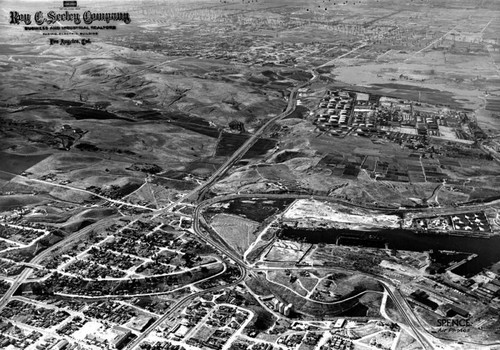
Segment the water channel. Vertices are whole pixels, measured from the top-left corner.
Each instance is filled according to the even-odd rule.
[[[500,236],[495,236],[489,239],[483,238],[470,238],[461,236],[441,235],[431,235],[417,234],[411,231],[405,230],[388,230],[376,232],[370,232],[370,238],[366,239],[346,239],[343,237],[355,237],[353,236],[363,237],[364,232],[332,230],[330,229],[318,230],[314,230],[291,228],[284,228],[281,235],[285,239],[300,239],[306,242],[316,244],[320,243],[335,244],[339,242],[341,244],[380,248],[386,244],[390,249],[416,251],[444,250],[471,253],[477,254],[477,257],[460,266],[453,270],[453,272],[466,277],[472,276],[489,267],[500,260]],[[375,236],[378,239],[371,239]]]

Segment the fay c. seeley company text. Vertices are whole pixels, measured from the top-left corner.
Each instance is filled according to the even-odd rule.
[[[72,22],[75,24],[79,24],[83,22],[85,24],[91,24],[95,21],[104,21],[109,24],[112,21],[123,22],[128,25],[131,21],[129,13],[124,13],[120,12],[114,13],[94,13],[90,11],[86,11],[82,14],[67,11],[60,13],[53,11],[49,11],[46,15],[41,11],[39,11],[34,14],[33,19],[36,25],[50,25],[59,22]],[[16,11],[10,11],[10,24],[19,24],[23,23],[27,25],[32,24],[32,18],[31,14],[23,14]]]

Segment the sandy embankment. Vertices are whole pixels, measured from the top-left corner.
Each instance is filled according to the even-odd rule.
[[[389,228],[394,229],[401,227],[401,219],[395,215],[388,215],[368,212],[344,207],[334,204],[313,200],[308,200],[302,199],[297,201],[283,214],[283,223],[286,225],[295,225],[296,222],[300,227],[327,227],[358,230],[368,230]]]

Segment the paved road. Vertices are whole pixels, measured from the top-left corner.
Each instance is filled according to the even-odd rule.
[[[201,202],[198,206],[206,207],[219,202],[237,199],[311,199],[321,201],[325,201],[338,203],[347,206],[369,210],[373,210],[383,213],[397,213],[404,214],[409,213],[415,216],[421,215],[425,216],[447,213],[460,213],[487,209],[488,207],[500,204],[500,199],[492,200],[488,202],[477,204],[472,204],[466,203],[452,207],[440,207],[418,208],[386,208],[375,206],[357,204],[334,197],[328,196],[303,194],[283,193],[239,193],[237,194],[232,194],[217,196]]]
[[[198,199],[193,197],[197,196],[216,182],[253,146],[264,132],[275,122],[289,115],[295,110],[296,104],[296,99],[299,89],[309,84],[318,77],[313,73],[313,78],[308,82],[299,86],[294,88],[291,93],[286,110],[279,115],[271,119],[267,122],[256,132],[205,182],[194,189],[185,196],[156,213],[155,217],[162,213],[167,212],[179,204],[189,199]],[[213,246],[236,263],[240,270],[240,276],[238,280],[230,285],[237,285],[247,277],[246,265],[242,259],[229,247],[213,239],[203,231],[200,224],[201,212],[205,206],[197,205],[194,215],[193,230],[200,239]],[[170,308],[168,312],[161,317],[155,322],[136,339],[125,348],[127,349],[133,349],[155,329],[169,317],[193,299],[208,292],[219,290],[231,286],[225,285],[216,287],[189,295],[179,301]]]
[[[232,259],[243,269],[248,269],[246,264],[233,249],[219,242],[219,237],[215,231],[208,229],[210,232],[204,232],[201,227],[202,213],[207,207],[218,202],[234,199],[240,199],[244,198],[248,199],[255,198],[266,199],[291,198],[289,199],[311,198],[321,200],[337,201],[332,197],[303,195],[283,194],[233,194],[212,198],[200,203],[196,208],[193,217],[193,228],[199,237],[219,250]],[[412,330],[417,341],[421,344],[424,349],[434,350],[441,344],[441,340],[434,337],[423,327],[404,298],[397,289],[390,281],[380,276],[368,274],[366,274],[380,281],[384,286],[393,301],[408,325]],[[215,236],[217,239],[210,238],[211,235]],[[246,273],[253,274],[251,270]],[[498,201],[492,201],[494,205]],[[351,202],[347,204],[353,205]]]
[[[259,198],[257,197],[269,198],[269,195],[264,194],[260,195],[248,194],[250,195],[232,195],[215,198],[200,203],[196,208],[193,217],[193,229],[199,237],[225,254],[235,261],[243,270],[247,270],[247,266],[243,260],[229,247],[223,245],[215,240],[211,239],[209,234],[204,233],[200,224],[202,212],[206,207],[206,206],[222,200],[227,200],[228,197],[233,199],[238,197],[249,198]],[[385,280],[382,281],[379,276],[373,276],[382,282],[401,313],[413,331],[415,336],[424,349],[425,350],[429,349],[430,350],[434,349],[433,345],[421,334],[420,325],[416,320],[415,316],[405,301],[396,289],[395,287]],[[279,196],[279,198],[283,198],[283,195],[271,195],[271,198]],[[285,195],[289,198],[296,198],[299,196]],[[214,230],[211,234],[216,234]],[[306,196],[309,198],[312,196]]]
[[[266,130],[275,122],[289,115],[295,110],[297,94],[299,89],[309,84],[318,77],[313,71],[313,78],[308,82],[294,88],[291,93],[286,110],[282,113],[268,121],[243,144],[212,176],[204,183],[196,188],[190,193],[166,208],[156,213],[156,216],[175,207],[175,206],[207,189],[224,175],[232,165],[242,157],[255,143]],[[212,239],[202,231],[199,222],[199,214],[202,207],[198,207],[194,227],[196,233],[201,239],[214,246],[227,256],[236,262],[240,270],[241,277],[232,284],[236,285],[245,279],[247,274],[246,267],[244,263],[235,252],[222,244]],[[101,225],[108,220],[102,220],[74,233],[41,253],[32,259],[29,264],[37,264],[53,251],[65,244],[86,234]],[[138,344],[155,328],[162,322],[183,305],[197,296],[211,291],[211,289],[204,291],[192,294],[184,298],[177,303],[165,314],[127,348],[132,348]],[[6,305],[14,293],[26,279],[32,271],[32,268],[27,267],[21,273],[0,300],[0,310]],[[128,203],[110,199],[85,190],[36,179],[32,179],[22,176],[24,178],[28,180],[68,189],[82,191],[97,196],[114,203],[144,208],[141,206],[132,205]],[[229,287],[227,286],[214,287],[213,290]]]
[[[423,334],[420,323],[417,320],[414,313],[409,307],[405,300],[397,290],[397,289],[386,281],[381,281],[379,276],[377,279],[383,283],[386,290],[408,325],[412,330],[414,334],[413,334],[425,350],[431,350],[435,348],[431,342]]]
[[[253,134],[230,158],[206,181],[174,204],[179,204],[187,199],[191,198],[191,199],[204,191],[225,175],[226,172],[240,159],[245,155],[248,151],[268,129],[273,124],[277,121],[286,117],[294,111],[296,106],[296,100],[299,89],[304,87],[316,80],[317,76],[313,70],[313,77],[308,82],[294,88],[291,92],[287,107],[284,112],[273,118],[268,121]]]
[[[317,67],[319,68],[332,65],[338,60],[360,49],[367,46],[369,44],[365,43],[361,43],[360,45],[354,48],[348,52],[329,61]]]
[[[240,259],[238,255],[231,249],[213,240],[201,230],[200,223],[201,215],[203,210],[206,206],[222,200],[227,200],[227,197],[235,198],[239,197],[248,198],[257,198],[260,196],[266,198],[270,197],[267,195],[230,195],[211,199],[201,203],[196,207],[193,218],[193,227],[196,233],[203,239],[233,259],[241,268],[246,269],[247,267],[244,261]],[[428,340],[421,334],[420,325],[416,320],[415,316],[405,301],[393,285],[387,281],[382,279],[378,276],[373,276],[383,283],[386,289],[410,327],[413,331],[417,339],[421,344],[425,350],[434,348]],[[295,198],[298,196],[288,195],[286,196],[290,198]],[[213,230],[212,234],[217,234]],[[272,195],[275,197],[280,195]],[[308,196],[309,199],[312,196]]]
[[[40,253],[29,261],[29,264],[37,265],[46,257],[55,250],[69,243],[69,242],[79,238],[87,234],[93,230],[103,227],[107,223],[114,221],[115,217],[110,217],[99,221],[86,227],[81,230],[77,231],[50,247]],[[0,299],[0,310],[6,305],[14,293],[19,287],[26,279],[33,270],[31,267],[26,267],[22,272],[16,279],[9,289]]]
[[[243,281],[246,277],[246,272],[247,271],[243,270],[239,278],[234,282],[230,284],[213,287],[202,291],[191,294],[181,299],[168,309],[169,310],[156,321],[152,324],[137,338],[132,342],[125,347],[125,349],[132,349],[139,345],[145,338],[159,326],[170,317],[183,308],[191,301],[197,297],[209,293],[217,291],[231,287],[237,285]]]
[[[21,178],[27,181],[37,182],[45,185],[62,188],[73,191],[82,192],[102,199],[117,205],[122,205],[136,208],[145,210],[154,211],[151,208],[126,202],[120,200],[112,199],[96,193],[83,189],[71,186],[59,184],[58,183],[32,178],[22,175],[2,170],[0,170],[3,173]]]
[[[306,199],[312,199],[322,201],[335,202],[347,206],[371,210],[375,210],[381,212],[395,212],[400,209],[394,208],[382,208],[374,206],[355,204],[351,202],[334,197],[328,196],[305,194],[283,193],[239,193],[237,194],[231,194],[214,197],[200,203],[199,206],[207,207],[216,203],[236,199]]]
[[[193,230],[200,239],[214,247],[227,257],[234,261],[240,271],[240,276],[236,281],[228,285],[215,287],[188,295],[177,302],[162,316],[147,329],[136,339],[128,345],[126,349],[133,349],[138,345],[156,328],[195,298],[207,293],[227,288],[240,283],[252,272],[238,254],[219,237],[217,233],[208,227],[204,230],[201,223],[203,219],[201,213],[206,207],[217,202],[240,198],[257,198],[280,199],[284,198],[297,199],[313,199],[333,201],[347,205],[384,211],[383,208],[356,205],[349,202],[326,196],[321,196],[289,194],[236,194],[216,197],[198,204],[193,215]],[[298,90],[314,81],[317,76],[313,73],[313,78],[308,82],[294,88],[291,93],[286,110],[279,115],[269,120],[246,141],[209,179],[182,198],[165,208],[155,212],[155,216],[169,211],[177,205],[189,199],[196,200],[198,195],[206,190],[225,175],[228,170],[242,157],[275,122],[291,114],[295,109]],[[394,286],[387,281],[381,281],[403,316],[414,332],[415,336],[425,349],[433,349],[433,345],[428,339],[429,334],[423,335],[422,327],[404,299]],[[37,264],[54,250],[70,241],[80,237],[103,224],[107,220],[102,220],[69,236],[63,240],[40,254],[31,260],[30,264]],[[27,267],[15,281],[9,290],[0,300],[0,309],[4,306],[16,290],[26,279],[33,269]],[[131,205],[124,202],[113,200],[97,195],[109,201],[120,204]],[[48,183],[48,184],[76,190],[70,186]],[[398,209],[384,209],[394,211]],[[364,46],[360,45],[356,50]],[[379,280],[380,276],[374,276]],[[84,192],[88,191],[77,189]],[[34,181],[45,182],[40,180]]]
[[[403,62],[405,62],[411,59],[420,53],[428,49],[434,45],[435,44],[444,39],[445,39],[445,37],[452,33],[457,27],[461,25],[461,23],[460,23],[456,25],[447,32],[440,37],[436,39],[429,44],[425,47],[418,51],[414,53]]]

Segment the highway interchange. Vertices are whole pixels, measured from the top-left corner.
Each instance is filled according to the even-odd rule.
[[[264,198],[285,197],[282,195],[254,194],[231,195],[220,198],[216,198],[205,201],[198,204],[193,215],[193,230],[199,238],[214,247],[225,256],[230,258],[237,265],[241,272],[239,279],[232,284],[237,284],[245,280],[246,276],[254,273],[234,250],[226,244],[224,244],[222,239],[214,239],[211,235],[216,233],[212,230],[204,230],[201,223],[203,209],[216,202],[230,199],[241,198]],[[294,88],[291,93],[286,110],[281,114],[267,122],[232,155],[206,182],[196,188],[177,202],[169,206],[168,210],[183,202],[188,199],[194,200],[198,199],[199,194],[202,193],[221,178],[255,143],[263,133],[267,130],[270,125],[292,113],[295,108],[298,89],[311,83],[317,77],[314,71],[313,76],[310,82]],[[395,287],[391,285],[389,281],[381,280],[379,276],[375,276],[381,281],[391,297],[393,298],[398,309],[402,314],[416,338],[424,349],[433,349],[436,347],[427,339],[430,335],[426,332],[422,335],[422,327],[402,296],[397,291]],[[183,307],[190,301],[204,292],[198,292],[185,297],[173,306],[170,310],[147,329],[133,342],[126,349],[133,349],[156,328],[178,310]],[[311,198],[314,196],[306,195],[289,195],[288,198]],[[211,231],[210,234],[206,231]]]
[[[154,219],[166,214],[174,212],[177,207],[185,202],[198,203],[194,211],[192,229],[198,238],[218,250],[227,259],[226,263],[234,263],[240,271],[238,279],[232,283],[189,294],[172,305],[166,313],[159,318],[126,347],[133,350],[152,332],[159,326],[174,315],[195,298],[209,292],[214,292],[241,283],[250,275],[255,273],[251,267],[207,225],[203,221],[202,214],[204,209],[215,203],[235,199],[252,198],[267,199],[288,198],[292,199],[311,198],[322,200],[336,201],[346,205],[353,205],[350,203],[329,197],[294,194],[236,194],[217,197],[200,202],[208,189],[225,175],[230,168],[245,155],[248,151],[267,130],[277,121],[291,114],[295,109],[297,101],[298,90],[314,81],[318,77],[313,69],[311,81],[294,88],[291,92],[285,111],[267,122],[258,130],[216,171],[203,183],[175,202],[162,209],[150,211],[150,208],[134,205],[118,200],[112,200],[101,195],[97,196],[113,205],[122,206],[133,206],[139,209],[147,209],[149,213],[136,215],[129,225],[144,217],[153,214]],[[380,281],[391,298],[415,337],[424,349],[442,348],[443,343],[426,331],[405,300],[394,285],[388,280],[379,276],[371,276]],[[28,264],[36,265],[56,250],[71,241],[77,240],[93,230],[98,229],[113,221],[115,217],[111,217],[99,221],[76,232],[34,257]],[[15,279],[10,288],[0,299],[0,310],[4,307],[21,284],[25,282],[32,271],[32,267],[25,267],[21,274]],[[370,208],[364,207],[368,209],[384,210],[380,208]],[[60,185],[70,190],[75,188]]]
[[[173,208],[185,201],[194,197],[195,198],[222,177],[257,141],[264,132],[273,124],[278,120],[282,119],[290,114],[295,110],[298,91],[301,87],[309,84],[318,77],[313,71],[313,78],[308,82],[302,85],[296,87],[291,91],[288,103],[285,111],[268,121],[233,154],[209,179],[182,198],[163,209],[156,212],[154,218],[166,213],[171,212]],[[115,218],[106,218],[75,232],[49,248],[43,251],[30,260],[29,264],[33,265],[38,264],[45,258],[60,247],[71,241],[77,240],[94,230],[113,220]],[[199,295],[203,294],[212,290],[207,290],[200,292],[194,293],[182,299],[172,306],[167,313],[160,318],[152,325],[137,339],[133,343],[129,344],[128,348],[132,349],[154,329],[177,310]],[[214,246],[237,263],[241,273],[239,279],[233,283],[235,285],[243,281],[246,277],[246,269],[243,262],[233,252],[227,251],[227,247],[222,247],[216,242],[210,241],[209,237],[204,235],[201,231],[198,220],[195,220],[194,227],[196,232],[202,240],[206,241]],[[6,305],[20,285],[22,285],[33,271],[33,268],[25,265],[24,269],[0,299],[0,310]],[[134,205],[124,202],[107,198],[90,192],[89,193],[98,197],[114,205],[121,205],[137,207],[137,208],[150,210],[150,208]],[[46,181],[29,178],[25,176],[20,176],[28,180],[35,181],[54,186],[63,187],[69,190],[88,192],[88,191],[70,186],[51,183]],[[140,214],[133,219],[129,225],[141,218],[145,214]],[[214,287],[214,291],[229,286]]]

